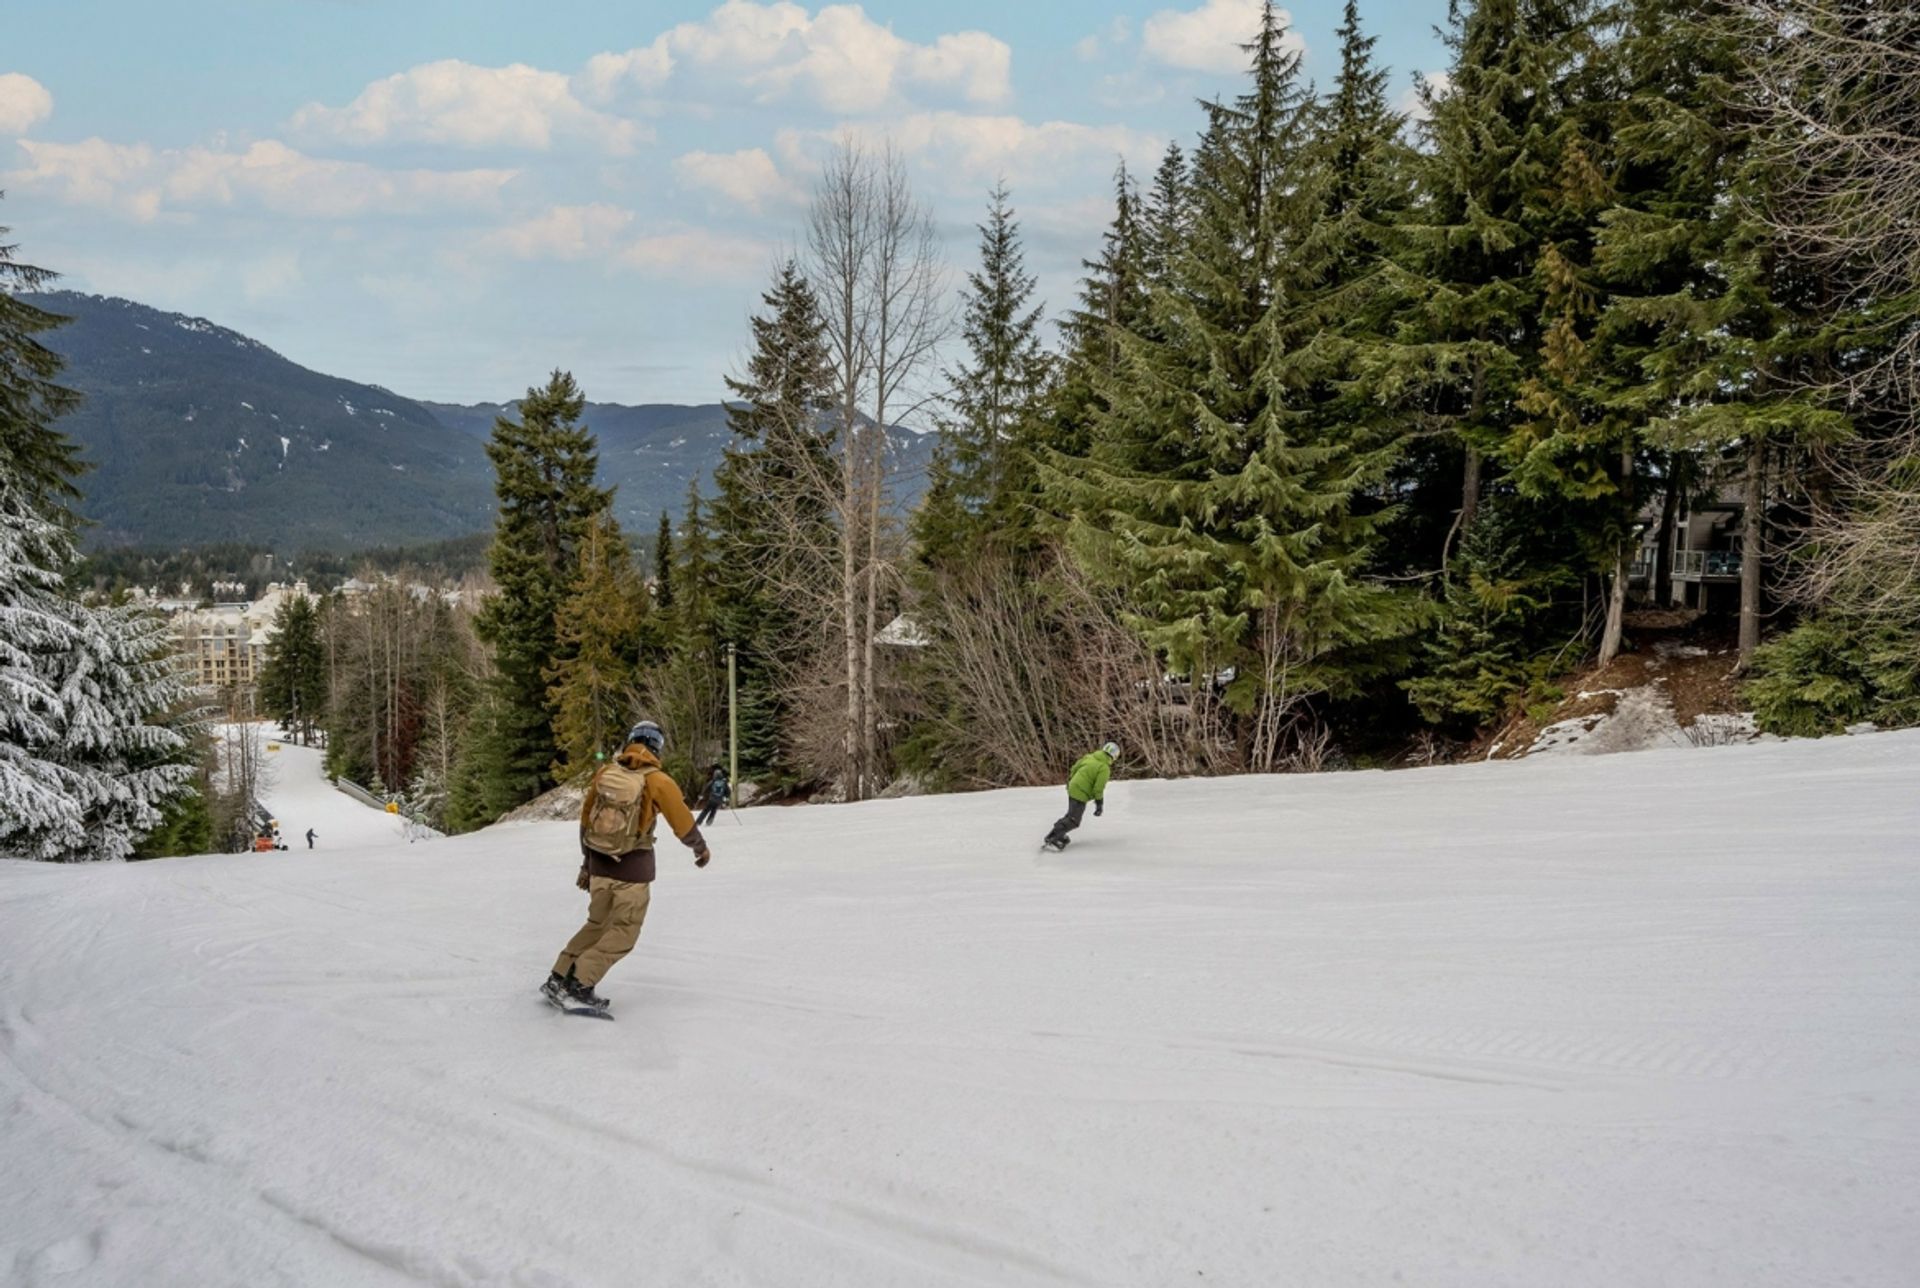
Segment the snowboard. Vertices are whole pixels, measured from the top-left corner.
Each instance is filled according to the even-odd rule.
[[[554,1009],[568,1015],[596,1018],[609,1021],[614,1018],[609,1011],[568,1004],[563,1000],[550,996],[542,990],[540,994],[541,1000]]]

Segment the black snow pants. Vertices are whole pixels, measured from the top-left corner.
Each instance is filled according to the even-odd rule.
[[[1067,812],[1063,817],[1057,820],[1047,838],[1049,843],[1063,842],[1068,839],[1067,834],[1081,826],[1087,806],[1086,802],[1075,800],[1070,797]]]

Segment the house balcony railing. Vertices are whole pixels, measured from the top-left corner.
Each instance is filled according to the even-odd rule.
[[[1736,551],[1698,550],[1677,550],[1674,555],[1673,576],[1683,580],[1734,580],[1741,576],[1742,554]]]

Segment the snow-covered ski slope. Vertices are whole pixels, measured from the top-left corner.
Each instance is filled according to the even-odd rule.
[[[568,825],[504,826],[470,838],[82,868],[0,863],[0,1281],[39,1285],[1502,1285],[1913,1285],[1920,1245],[1920,735],[1894,735],[1384,774],[1119,784],[1064,857],[1035,854],[1060,795],[1037,791],[743,813],[712,828],[716,860],[705,872],[669,846],[641,947],[603,983],[619,1022],[578,1023],[539,1004],[534,987],[583,912]],[[287,817],[286,827],[340,836],[341,822]]]
[[[315,848],[332,852],[406,842],[407,820],[372,808],[342,794],[327,781],[323,765],[323,751],[263,737],[264,784],[258,794],[280,825],[282,837],[291,849],[306,849],[305,832],[315,830]]]

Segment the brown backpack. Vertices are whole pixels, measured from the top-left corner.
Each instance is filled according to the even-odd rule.
[[[593,787],[594,803],[582,829],[581,841],[589,848],[610,857],[620,856],[635,850],[653,848],[652,807],[645,790],[648,775],[659,771],[652,768],[633,769],[615,760],[600,770]]]

